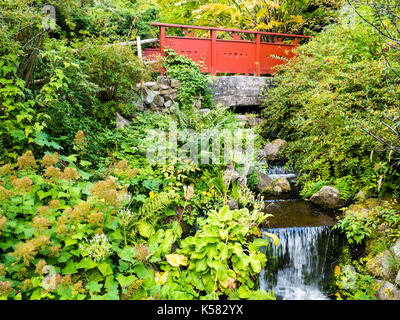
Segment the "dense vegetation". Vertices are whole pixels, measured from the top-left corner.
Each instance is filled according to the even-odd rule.
[[[264,126],[265,137],[277,136],[289,140],[282,156],[287,160],[286,165],[300,173],[301,195],[308,198],[324,186],[331,186],[339,189],[341,198],[358,203],[347,208],[335,228],[343,231],[350,245],[341,258],[337,270],[337,299],[376,299],[376,278],[390,280],[395,278],[400,266],[395,256],[381,261],[391,269],[383,276],[380,267],[373,266],[378,257],[389,250],[399,237],[400,217],[398,203],[400,182],[398,150],[399,144],[399,123],[398,50],[396,24],[392,20],[399,8],[391,2],[368,1],[357,6],[357,13],[349,6],[342,8],[338,22],[327,27],[316,37],[298,50],[298,56],[278,71],[276,78],[277,86],[267,92],[263,112],[268,121]],[[384,197],[391,201],[377,200]],[[359,1],[351,1],[355,6]],[[354,282],[349,286],[349,279]],[[353,255],[352,250],[359,253]]]
[[[360,190],[367,194],[382,193],[389,190],[397,195],[400,184],[393,151],[373,152],[384,148],[380,142],[365,132],[369,131],[390,141],[396,141],[397,136],[390,128],[382,123],[385,117],[398,119],[398,88],[393,85],[382,51],[378,34],[358,17],[351,9],[343,10],[338,23],[326,28],[322,34],[300,48],[298,57],[285,66],[285,70],[277,76],[278,86],[268,92],[263,112],[268,121],[265,127],[265,132],[273,133],[291,141],[285,154],[289,160],[287,164],[305,175],[300,180],[307,181],[302,193],[307,197],[324,185],[333,185],[338,187],[344,197],[354,196]]]
[[[333,22],[335,19],[337,11],[343,3],[343,1],[338,1],[324,0],[320,1],[308,0],[295,0],[283,1],[279,0],[269,1],[265,0],[257,1],[237,0],[199,1],[177,1],[175,6],[170,6],[171,1],[159,0],[161,15],[163,22],[191,25],[200,25],[231,28],[290,33],[313,33],[321,31],[323,27]]]
[[[151,128],[168,132],[171,122],[177,123],[179,130],[192,129],[199,131],[216,127],[229,131],[231,136],[243,127],[223,106],[212,106],[207,79],[193,62],[172,52],[161,64],[153,67],[145,64],[137,58],[135,46],[117,44],[137,37],[154,37],[148,23],[159,18],[157,4],[152,2],[52,1],[46,20],[41,12],[44,2],[22,0],[15,2],[1,1],[0,68],[1,72],[0,217],[0,298],[5,299],[197,299],[237,298],[272,299],[273,295],[256,289],[255,281],[267,258],[257,249],[267,244],[257,226],[268,217],[262,210],[263,202],[246,186],[238,187],[229,175],[224,174],[225,165],[201,165],[169,159],[168,163],[150,163],[145,155],[153,144],[149,135]],[[175,107],[166,113],[141,112],[138,107],[143,93],[135,84],[156,78],[162,66],[167,68],[167,74],[181,81]],[[212,108],[210,114],[202,115],[193,105],[194,96],[201,97],[203,104]],[[117,130],[115,120],[116,111],[133,121],[130,126]],[[226,205],[234,186],[239,209],[231,211]],[[178,148],[197,141],[184,138],[178,140]]]
[[[342,2],[301,0],[291,1],[152,1],[148,0],[88,1],[74,0],[60,1],[0,0],[0,299],[275,299],[273,293],[257,289],[257,279],[268,258],[259,248],[280,242],[273,234],[261,234],[259,226],[270,217],[265,213],[263,197],[254,193],[255,176],[248,176],[248,185],[240,183],[215,155],[211,164],[199,164],[179,159],[189,145],[197,144],[199,136],[221,139],[221,147],[231,145],[234,136],[245,131],[244,125],[224,106],[214,104],[208,88],[208,79],[196,64],[172,51],[152,66],[138,59],[135,45],[120,45],[124,42],[157,35],[148,24],[153,21],[311,34],[316,38],[298,49],[298,56],[276,75],[276,87],[268,92],[263,113],[268,122],[253,139],[259,150],[272,135],[289,140],[284,156],[301,175],[302,196],[307,197],[324,185],[336,186],[344,198],[349,199],[361,190],[367,195],[380,195],[389,191],[395,198],[399,196],[398,170],[394,148],[379,152],[383,141],[390,141],[398,148],[397,121],[388,124],[381,119],[398,117],[398,88],[387,65],[388,60],[395,69],[398,57],[383,45],[375,29],[352,15],[350,9],[338,12]],[[155,79],[165,67],[166,74],[182,82],[174,106],[166,112],[150,112],[141,108],[142,90],[136,84]],[[381,224],[392,228],[391,241],[398,237],[398,212],[383,206],[382,214],[374,221],[348,216],[338,224],[356,244],[373,235],[365,227]],[[169,129],[177,136],[178,154],[162,163],[152,162],[145,155],[155,146],[153,138],[161,139]],[[231,168],[238,171],[257,158],[255,154],[239,155],[234,152],[226,155]],[[130,120],[130,126],[116,129],[116,111]],[[210,113],[201,113],[193,102],[199,97]],[[340,297],[351,298],[356,294],[343,291]],[[230,200],[236,201],[237,209],[229,209]],[[265,170],[265,166],[255,161],[255,167]],[[371,279],[360,276],[363,285]],[[177,135],[186,129],[191,135]],[[212,149],[204,152],[213,157]]]

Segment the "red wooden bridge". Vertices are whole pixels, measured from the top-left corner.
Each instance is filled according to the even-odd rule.
[[[207,27],[156,23],[150,25],[159,27],[159,48],[147,48],[143,50],[143,56],[148,57],[154,55],[164,54],[166,48],[172,49],[179,54],[186,55],[194,61],[203,63],[202,71],[211,75],[224,74],[240,74],[260,76],[266,74],[274,74],[273,67],[286,62],[290,58],[294,57],[293,49],[297,48],[299,38],[310,38],[310,36],[296,35],[255,31],[231,29]],[[177,31],[183,36],[169,36],[165,33],[170,28],[181,29]]]

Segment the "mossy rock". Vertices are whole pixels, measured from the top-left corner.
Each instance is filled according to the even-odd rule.
[[[385,201],[374,198],[368,198],[360,202],[356,203],[349,206],[345,213],[345,214],[349,214],[350,213],[355,216],[364,218],[371,217],[371,218],[376,217],[377,213],[376,208],[381,206],[383,205]]]
[[[400,300],[400,290],[397,290],[395,286],[390,282],[386,281],[375,280],[375,283],[374,288],[377,292],[376,296],[378,300]]]
[[[387,250],[375,256],[374,256],[367,261],[366,266],[371,274],[375,277],[381,278],[385,280],[390,280],[391,276],[391,273],[389,264],[388,260],[391,256],[390,252]]]

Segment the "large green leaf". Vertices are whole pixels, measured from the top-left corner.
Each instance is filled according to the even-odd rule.
[[[140,235],[145,238],[149,238],[151,235],[155,233],[155,231],[152,225],[147,222],[143,221],[142,221],[137,225],[138,229]]]
[[[65,274],[73,274],[78,272],[76,267],[76,263],[71,259],[69,260],[68,261],[66,266],[62,271],[62,273]]]
[[[250,253],[249,259],[250,263],[251,266],[254,272],[258,274],[259,273],[261,272],[261,263],[257,256],[253,253]]]
[[[122,260],[134,263],[137,261],[134,258],[135,252],[133,247],[128,247],[128,246],[118,253],[118,254]]]
[[[107,262],[97,263],[97,267],[102,274],[102,275],[106,277],[107,276],[112,274],[113,272],[111,267]]]
[[[165,257],[170,265],[176,267],[183,266],[187,266],[188,259],[186,256],[177,254],[168,254],[170,255],[166,255]]]
[[[77,269],[83,268],[84,269],[91,269],[96,267],[97,266],[96,262],[94,262],[91,258],[87,257],[83,258],[76,266]]]
[[[230,210],[228,206],[224,206],[219,212],[218,217],[221,221],[227,221],[232,220],[232,212]]]
[[[138,279],[135,275],[125,276],[123,274],[119,274],[116,279],[123,288],[128,286]]]

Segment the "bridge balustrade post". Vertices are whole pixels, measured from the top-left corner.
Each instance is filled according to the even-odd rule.
[[[160,50],[161,56],[164,56],[165,37],[165,26],[160,26],[159,32],[159,36]],[[161,70],[161,75],[164,76],[165,74],[165,70],[163,67]]]
[[[255,74],[256,76],[260,76],[261,61],[261,34],[257,33],[255,35],[256,48],[255,61],[255,67],[256,69]]]
[[[164,26],[160,26],[160,31],[159,35],[160,39],[159,38],[160,42],[160,51],[162,55],[164,54],[165,38],[165,28]]]
[[[212,76],[216,76],[217,70],[216,71],[217,61],[216,40],[216,30],[212,29],[210,30],[211,44],[211,68],[210,72]]]

